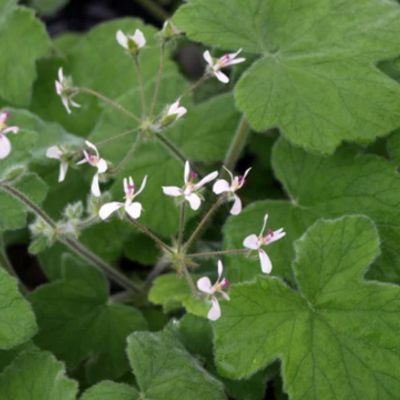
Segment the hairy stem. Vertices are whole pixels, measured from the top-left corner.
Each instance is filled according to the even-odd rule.
[[[123,106],[117,102],[98,92],[90,88],[84,87],[78,87],[77,89],[79,92],[88,94],[92,95],[96,97],[105,103],[109,105],[127,116],[139,123],[141,122],[140,118],[128,110]]]
[[[161,22],[165,21],[166,20],[170,17],[169,15],[159,4],[152,0],[136,0],[137,3],[148,11],[155,18]]]
[[[224,201],[222,197],[221,197],[216,200],[216,201],[210,208],[192,233],[188,240],[184,246],[184,250],[185,252],[189,250],[193,244],[194,242],[200,235],[206,226],[208,222]]]
[[[125,131],[121,133],[103,140],[96,143],[97,147],[100,147],[108,143],[125,136],[131,134],[132,134],[140,130],[140,128],[133,128],[135,129],[130,129]]]
[[[185,206],[186,206],[185,202],[182,202],[180,206],[179,228],[178,238],[178,242],[177,247],[178,245],[178,251],[180,251],[182,245],[184,233],[185,223]]]
[[[193,92],[206,81],[209,77],[209,75],[208,74],[204,74],[201,78],[194,82],[180,97],[181,98],[182,98],[188,95]]]
[[[159,132],[155,132],[155,136],[159,141],[176,159],[184,164],[185,163],[187,159],[175,145],[174,143],[173,143],[167,138]]]
[[[133,218],[128,215],[128,220],[140,231],[149,237],[163,250],[169,253],[173,253],[173,250],[157,236],[150,230],[145,226]]]
[[[152,117],[157,103],[160,89],[164,66],[165,50],[165,42],[163,41],[160,48],[160,61],[155,88],[151,105],[150,110],[150,117]]]
[[[56,239],[65,245],[76,254],[89,263],[98,269],[105,272],[107,276],[124,288],[131,291],[137,291],[138,289],[129,279],[109,264],[105,262],[83,245],[76,240],[71,238],[59,237]],[[41,219],[53,229],[56,230],[57,228],[56,222],[43,210],[38,205],[33,202],[24,194],[14,187],[4,182],[0,182],[0,189],[14,197],[21,203],[25,205],[28,209]]]
[[[134,64],[136,69],[137,77],[139,85],[140,97],[141,97],[142,113],[143,118],[146,114],[146,101],[145,96],[144,83],[143,79],[142,72],[138,55],[134,55]]]
[[[241,254],[245,254],[249,252],[249,249],[245,248],[243,249],[230,249],[218,251],[203,252],[187,254],[188,258],[204,258],[220,256],[226,255]]]
[[[182,272],[191,290],[193,295],[196,296],[197,294],[197,290],[191,275],[185,265],[183,265],[181,269]]]
[[[227,169],[232,170],[235,166],[245,146],[250,132],[250,128],[246,116],[242,115],[237,128],[235,134],[224,159],[224,165]]]

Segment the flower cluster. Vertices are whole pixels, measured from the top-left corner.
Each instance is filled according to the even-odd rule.
[[[10,116],[10,112],[1,112],[0,115],[0,159],[4,159],[5,158],[10,154],[11,150],[11,143],[9,139],[7,138],[7,134],[11,133],[16,134],[19,132],[19,128],[16,126],[9,126],[7,125],[7,121]]]

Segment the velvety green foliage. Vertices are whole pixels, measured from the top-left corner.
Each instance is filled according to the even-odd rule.
[[[31,97],[31,86],[36,77],[36,70],[35,63],[37,59],[46,55],[49,45],[49,41],[48,36],[42,23],[34,17],[33,11],[22,7],[17,7],[16,0],[0,0],[0,35],[1,39],[0,48],[0,52],[2,56],[0,59],[0,69],[6,79],[2,79],[0,85],[0,97],[13,104],[27,105]]]
[[[400,295],[399,288],[395,285],[366,281],[363,277],[368,267],[379,253],[379,238],[374,223],[365,217],[351,216],[332,221],[317,221],[295,245],[296,257],[293,265],[298,291],[291,289],[278,278],[260,277],[252,281],[235,285],[230,292],[232,300],[222,305],[224,317],[215,324],[216,362],[222,373],[234,378],[249,376],[277,358],[281,359],[285,389],[292,399],[345,399],[354,398],[377,399],[395,399],[400,388],[400,382],[396,372],[400,367],[399,338],[398,333],[399,327]]]
[[[78,383],[65,377],[65,372],[64,365],[55,358],[51,353],[36,351],[27,351],[21,353],[3,372],[0,376],[0,392],[2,400],[29,400],[33,399],[48,400],[75,400],[78,390]]]
[[[92,267],[78,263],[73,259],[67,257],[63,268],[64,274],[63,279],[42,286],[29,296],[37,318],[40,330],[34,341],[41,347],[50,350],[56,355],[67,363],[68,367],[72,368],[77,367],[80,362],[89,359],[88,376],[90,380],[99,380],[105,377],[117,378],[128,370],[128,362],[124,353],[126,338],[130,333],[136,330],[144,330],[148,327],[140,312],[133,307],[119,304],[114,304],[108,300],[108,290],[106,281],[102,274]]]
[[[5,270],[1,269],[1,262],[0,265],[0,350],[9,349],[25,342],[33,336],[37,330],[37,326],[34,314],[30,305],[20,293],[18,289],[16,280],[8,274]]]
[[[226,245],[230,247],[241,247],[244,237],[251,233],[259,233],[265,212],[269,214],[269,227],[274,228],[284,227],[287,233],[285,238],[267,248],[275,268],[273,272],[290,277],[289,265],[293,257],[292,242],[296,239],[319,217],[332,218],[351,213],[360,213],[370,216],[377,225],[382,241],[382,253],[370,271],[370,276],[389,281],[400,282],[400,271],[398,243],[400,239],[400,213],[399,209],[400,177],[393,164],[377,156],[360,154],[348,148],[341,148],[333,156],[326,158],[312,155],[291,145],[287,141],[281,140],[274,147],[272,163],[276,177],[281,181],[291,201],[266,201],[254,203],[238,217],[230,219],[225,229]],[[250,278],[259,271],[258,260],[243,258],[239,263],[237,257],[232,265],[234,271],[231,277],[235,280]]]
[[[222,384],[205,371],[197,360],[190,355],[172,333],[166,331],[158,333],[138,332],[128,337],[128,356],[136,378],[142,397],[157,400],[174,400],[178,398],[185,400],[197,399],[202,400],[226,399],[223,390]]]
[[[135,400],[139,399],[139,395],[136,389],[130,386],[124,384],[111,382],[112,381],[104,381],[89,389],[85,392],[81,398],[81,400]]]
[[[302,0],[294,2],[247,0],[223,1],[194,0],[179,9],[174,21],[194,40],[230,49],[242,48],[261,57],[242,76],[235,90],[237,104],[257,130],[279,127],[283,135],[292,142],[309,150],[325,153],[332,153],[342,140],[365,142],[388,133],[399,125],[400,87],[377,69],[375,65],[378,61],[393,57],[400,53],[400,45],[397,39],[400,31],[400,9],[396,2],[375,0],[357,0],[346,2],[339,0]]]

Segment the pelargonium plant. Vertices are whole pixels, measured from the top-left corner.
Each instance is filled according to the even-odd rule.
[[[0,0],[1,59],[0,106],[0,400],[166,400],[397,399],[400,392],[400,244],[400,164],[400,85],[400,5],[393,0],[299,0],[295,3],[276,0],[197,0],[168,2],[169,15],[162,0],[140,0],[145,19],[123,18],[101,23],[81,35],[67,32],[51,38],[38,14],[52,14],[62,3],[31,1],[29,6],[19,6],[16,1]]]

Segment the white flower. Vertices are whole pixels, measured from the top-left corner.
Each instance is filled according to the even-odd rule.
[[[119,29],[116,34],[116,39],[119,44],[124,48],[129,51],[133,53],[138,53],[140,49],[144,47],[146,43],[146,40],[142,31],[138,29],[136,29],[133,35],[127,35]]]
[[[147,176],[145,176],[139,189],[136,193],[135,190],[135,185],[132,177],[124,178],[123,183],[124,190],[125,196],[125,202],[113,202],[107,203],[102,206],[99,211],[99,215],[102,220],[106,219],[113,213],[124,206],[126,212],[132,219],[138,219],[140,216],[142,211],[142,207],[141,203],[132,201],[144,190],[147,180]]]
[[[161,127],[165,127],[168,126],[185,115],[187,113],[187,109],[184,107],[180,105],[180,101],[179,99],[169,106],[167,108],[162,118],[161,123]]]
[[[175,36],[176,36],[182,33],[172,22],[171,20],[166,20],[163,25],[161,32],[163,37],[165,40],[169,40]]]
[[[175,187],[177,186],[162,186],[163,193],[169,196],[176,197],[183,197],[189,203],[191,208],[195,210],[199,209],[202,199],[197,193],[204,185],[213,180],[218,176],[218,172],[215,171],[207,175],[197,183],[194,183],[194,180],[198,177],[196,173],[190,170],[190,165],[188,161],[186,161],[184,171],[184,182],[185,184],[183,188]]]
[[[68,163],[65,159],[64,157],[64,153],[60,147],[56,145],[47,149],[46,156],[49,158],[58,160],[60,163],[58,182],[63,182],[67,173],[69,164]]]
[[[229,282],[226,278],[222,278],[223,270],[223,266],[222,262],[218,259],[218,279],[213,285],[208,277],[204,277],[200,278],[197,282],[197,288],[202,292],[210,296],[211,302],[212,303],[211,308],[208,313],[207,318],[213,321],[218,320],[221,315],[221,311],[220,306],[218,300],[216,296],[217,293],[221,294],[225,300],[230,300],[229,295],[223,291],[225,289],[229,287]]]
[[[234,203],[230,211],[232,215],[239,215],[242,209],[242,204],[240,199],[235,192],[243,187],[246,178],[251,169],[252,168],[248,168],[245,172],[243,176],[234,176],[229,170],[224,167],[228,173],[231,179],[231,183],[223,179],[220,179],[215,182],[213,186],[213,192],[218,195],[222,193],[227,193],[229,200],[234,202]]]
[[[78,162],[77,165],[88,163],[94,167],[98,169],[94,176],[92,180],[91,189],[92,194],[97,197],[100,197],[101,194],[99,184],[99,175],[107,171],[107,165],[106,161],[102,158],[100,156],[96,146],[92,143],[86,140],[85,142],[87,146],[94,151],[94,155],[86,151],[83,151],[84,155],[84,159]]]
[[[17,134],[19,132],[19,128],[16,126],[8,126],[6,122],[9,117],[10,117],[10,113],[8,112],[1,112],[0,115],[0,159],[4,159],[10,154],[11,150],[11,143],[9,139],[5,136],[9,133]]]
[[[213,58],[208,50],[203,53],[203,57],[208,65],[208,71],[213,75],[220,81],[223,83],[229,83],[229,78],[224,73],[220,71],[223,68],[236,64],[244,62],[246,58],[236,58],[243,49],[239,49],[236,53],[228,53],[217,59]]]
[[[60,97],[65,108],[70,115],[72,107],[80,108],[81,106],[72,99],[78,93],[73,89],[73,85],[71,77],[66,77],[63,72],[63,68],[58,68],[58,80],[55,81],[56,92]]]
[[[271,272],[272,268],[272,264],[267,254],[261,247],[272,243],[280,239],[286,235],[282,227],[275,231],[269,230],[264,234],[268,218],[268,213],[264,217],[264,222],[260,234],[257,236],[256,234],[252,234],[246,237],[243,242],[243,246],[249,249],[258,251],[262,271],[267,274]]]

